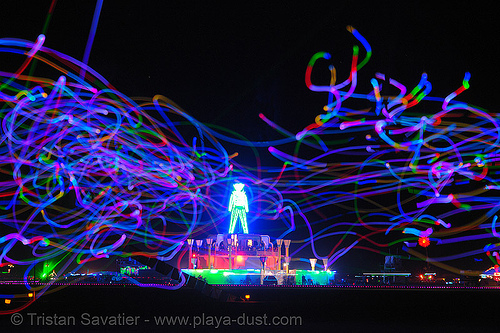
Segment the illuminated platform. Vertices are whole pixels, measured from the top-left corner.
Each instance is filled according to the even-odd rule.
[[[190,262],[189,268],[222,269],[228,270],[237,269],[259,269],[264,265],[267,269],[278,270],[278,261],[280,260],[279,249],[272,244],[269,236],[256,234],[219,234],[210,236],[204,240],[194,240],[190,249]]]
[[[275,271],[267,270],[264,272],[259,269],[185,269],[181,271],[202,280],[209,284],[220,285],[309,285],[313,286],[328,285],[334,285],[335,271],[290,270],[289,274],[286,274],[285,271]]]

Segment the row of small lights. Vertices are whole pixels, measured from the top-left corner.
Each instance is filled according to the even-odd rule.
[[[449,286],[451,285],[443,286],[413,286],[391,285],[371,285],[367,286],[357,285],[272,285],[250,284],[214,284],[211,286],[222,287],[253,287],[276,288],[347,288],[390,289],[500,289],[500,286]],[[125,286],[133,287],[137,286],[136,284],[112,283],[70,283],[72,284],[56,282],[51,284],[38,282],[33,282],[29,285],[44,285],[67,286]],[[177,284],[165,283],[141,283],[140,286],[177,286]],[[4,282],[1,284],[20,284],[24,285],[24,283],[19,281],[12,281],[8,283]]]
[[[339,288],[362,289],[500,289],[500,286],[480,286],[482,287],[474,286],[372,286],[334,285],[271,285],[249,284],[237,284],[233,285],[221,284],[214,284],[211,286],[222,287],[248,287],[271,288],[330,288],[335,289]]]
[[[66,286],[111,286],[109,285],[116,286],[135,286],[135,284],[131,283],[127,284],[123,283],[73,283],[51,283],[53,284],[46,283],[40,283],[36,282],[34,283],[30,283],[30,285],[45,285]],[[140,283],[141,286],[149,286],[147,285],[156,286],[173,286],[178,284],[164,283]],[[24,286],[24,283],[14,283],[17,284],[23,284]]]
[[[280,288],[291,288],[289,287],[298,288],[336,288],[359,289],[500,289],[500,287],[490,286],[481,287],[459,286],[348,286],[326,285],[271,285],[267,286],[259,285],[230,285],[232,287],[257,287]],[[93,285],[110,286],[107,284],[90,284],[78,283],[71,285],[80,286],[95,286]],[[141,286],[171,286],[175,286],[172,284],[144,284]],[[5,304],[11,304],[12,300],[9,298],[4,299]],[[26,295],[29,299],[34,297],[34,293],[31,292]],[[227,287],[228,285],[212,285],[218,287]],[[245,299],[250,299],[250,295],[245,295]],[[56,285],[64,285],[59,283],[58,284],[54,283]],[[123,284],[124,287],[128,285]],[[134,284],[129,286],[135,286]]]

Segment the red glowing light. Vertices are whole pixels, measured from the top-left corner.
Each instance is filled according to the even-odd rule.
[[[430,245],[430,241],[428,237],[420,237],[418,241],[418,244],[423,247],[428,247]]]

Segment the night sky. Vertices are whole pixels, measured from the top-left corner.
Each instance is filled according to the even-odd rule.
[[[304,72],[310,57],[318,51],[331,52],[340,79],[348,76],[354,38],[346,30],[347,24],[355,27],[372,45],[373,56],[368,66],[359,74],[360,87],[370,88],[369,83],[375,72],[381,72],[409,86],[416,85],[422,72],[428,73],[434,96],[445,96],[459,85],[466,71],[472,72],[471,89],[463,96],[469,102],[490,109],[495,109],[493,88],[499,71],[495,63],[499,51],[495,36],[497,12],[486,6],[470,5],[470,1],[455,1],[453,5],[419,4],[397,4],[393,2],[373,2],[323,1],[294,4],[284,1],[221,2],[185,1],[145,1],[139,4],[135,1],[105,1],[102,10],[89,64],[121,91],[131,97],[161,94],[170,98],[199,120],[223,125],[230,128],[239,128],[239,121],[259,122],[258,113],[262,112],[292,130],[300,130],[319,113],[326,100],[325,95],[309,92],[304,83]],[[57,3],[47,31],[44,45],[82,60],[96,1],[61,1]],[[42,30],[51,1],[3,1],[0,26],[1,36],[35,40]]]
[[[444,97],[459,87],[466,71],[471,72],[470,88],[460,99],[497,113],[498,45],[496,34],[498,11],[484,5],[471,5],[469,1],[456,1],[437,6],[437,1],[418,3],[347,1],[303,1],[298,4],[287,1],[251,1],[247,2],[205,1],[104,1],[89,64],[119,90],[130,97],[166,95],[199,121],[219,125],[238,131],[255,141],[273,138],[273,132],[258,117],[259,112],[292,132],[297,132],[313,121],[327,101],[327,95],[309,91],[304,82],[305,69],[311,56],[319,51],[331,52],[340,81],[347,78],[355,39],[346,29],[347,24],[355,27],[371,44],[373,52],[371,62],[358,73],[358,92],[369,92],[369,80],[379,71],[410,87],[417,85],[422,73],[426,72],[433,87],[431,95]],[[82,60],[96,1],[77,1],[59,0],[49,24],[44,45]],[[0,12],[0,36],[33,40],[41,33],[51,1],[12,1],[2,1]],[[366,254],[366,261],[372,261],[372,254]]]

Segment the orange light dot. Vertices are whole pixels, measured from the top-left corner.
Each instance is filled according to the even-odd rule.
[[[423,247],[428,247],[430,245],[430,241],[428,237],[420,237],[418,241],[418,244]]]

